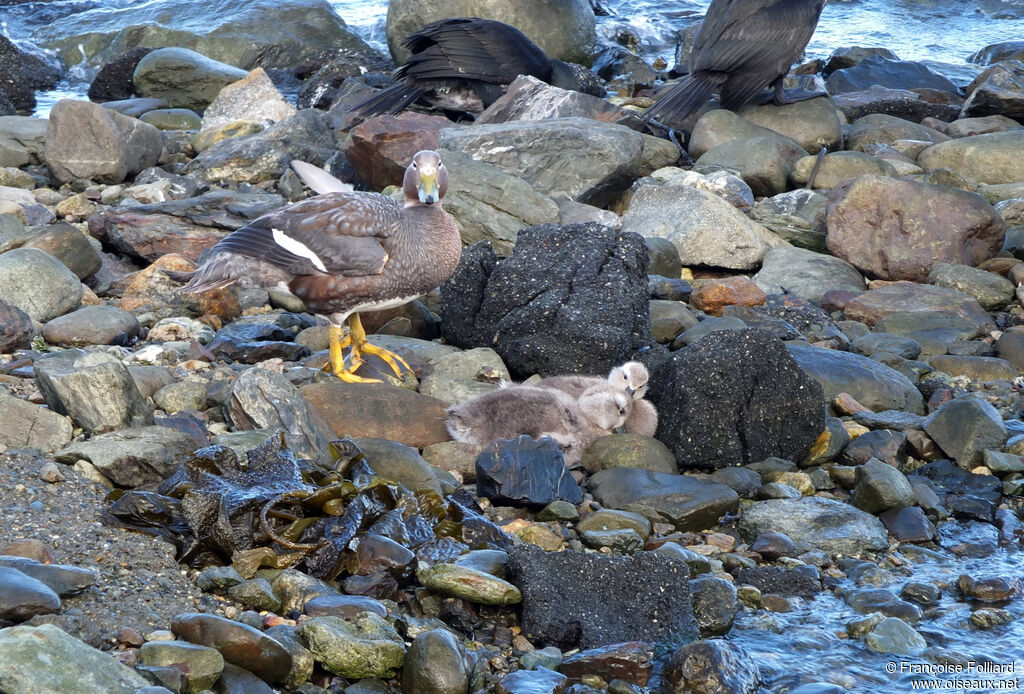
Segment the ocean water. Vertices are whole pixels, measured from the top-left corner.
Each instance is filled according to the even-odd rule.
[[[890,48],[902,59],[927,61],[961,67],[974,52],[992,43],[1024,39],[1024,0],[829,0],[807,50],[809,58],[825,57],[838,47],[859,45]],[[711,0],[599,0],[600,5],[609,11],[609,16],[597,17],[599,41],[610,45],[624,28],[641,38],[641,55],[648,59],[660,56],[672,65],[677,31],[700,18]],[[386,48],[383,39],[387,7],[387,0],[332,0],[337,12],[355,31],[378,48]]]
[[[942,73],[965,84],[978,69],[968,64],[971,54],[997,41],[1024,40],[1024,0],[829,0],[806,52],[809,58],[825,57],[838,47],[859,45],[891,48],[901,59],[926,61]],[[596,0],[608,13],[597,18],[599,43],[612,46],[624,33],[638,38],[640,55],[650,61],[661,57],[672,67],[677,33],[698,19],[711,0]],[[9,4],[11,0],[0,0],[0,31],[24,48],[45,56],[46,50],[32,43],[33,30],[56,21],[74,21],[74,14],[99,7],[123,7],[166,2],[162,0],[41,0]],[[385,31],[387,0],[329,0],[341,18],[372,46],[386,52]],[[54,90],[39,95],[39,115],[44,115],[58,98],[83,97],[95,70],[81,65],[68,67],[67,79]]]

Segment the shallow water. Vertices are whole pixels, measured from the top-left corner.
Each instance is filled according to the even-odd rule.
[[[782,694],[805,682],[827,682],[851,691],[868,693],[926,691],[933,688],[920,686],[926,680],[941,679],[950,681],[981,678],[1013,680],[1016,688],[1024,688],[1024,622],[1019,621],[1024,613],[1019,597],[1006,604],[959,603],[944,589],[939,605],[924,609],[925,617],[915,627],[928,641],[928,649],[923,656],[914,657],[875,653],[867,649],[863,640],[839,635],[849,621],[864,617],[827,591],[813,600],[790,599],[796,608],[788,613],[742,612],[727,640],[744,648],[758,665],[765,680],[764,692]],[[1024,551],[1000,549],[988,557],[962,558],[941,551],[942,559],[916,558],[905,566],[887,572],[889,583],[858,585],[848,578],[842,588],[885,587],[897,594],[908,580],[950,584],[952,592],[961,573],[977,578],[1020,576],[1024,565]],[[998,607],[1009,611],[1017,622],[981,631],[969,623],[971,611],[980,607]],[[962,662],[965,674],[951,675],[914,674],[908,671],[915,665]],[[1010,674],[979,674],[968,671],[968,662],[993,663],[1014,668]],[[967,691],[998,691],[992,687],[967,689]]]

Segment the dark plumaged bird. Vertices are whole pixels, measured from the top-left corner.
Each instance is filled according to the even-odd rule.
[[[292,204],[257,219],[221,240],[213,249],[215,254],[193,274],[183,291],[198,292],[230,285],[278,287],[301,299],[310,311],[330,318],[330,363],[335,374],[347,382],[376,382],[353,373],[363,364],[362,354],[378,355],[399,376],[406,363],[397,355],[368,343],[357,312],[395,308],[439,286],[452,274],[461,256],[461,237],[454,221],[440,206],[448,184],[448,173],[437,152],[424,150],[417,153],[403,176],[404,205],[385,195],[365,192],[328,192]],[[338,189],[325,173],[317,189]],[[343,358],[343,347],[352,346],[347,367]],[[348,319],[350,333],[343,339],[341,325]]]
[[[531,75],[557,87],[579,90],[586,84],[583,68],[550,58],[519,29],[501,22],[478,18],[449,18],[430,23],[404,39],[401,44],[413,54],[395,73],[397,83],[353,107],[352,113],[364,118],[385,114],[396,114],[423,96],[442,109],[479,113],[502,95],[506,86],[520,75]],[[603,89],[596,94],[604,96]]]
[[[690,73],[660,97],[644,115],[645,119],[678,124],[704,104],[714,91],[718,91],[724,108],[734,110],[749,102],[769,85],[773,85],[775,103],[782,104],[823,95],[817,92],[795,91],[784,93],[782,83],[790,68],[802,53],[814,32],[826,0],[712,0],[695,41],[690,62]]]

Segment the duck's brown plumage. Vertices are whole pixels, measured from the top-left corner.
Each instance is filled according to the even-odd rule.
[[[461,237],[453,219],[442,209],[440,202],[447,188],[447,172],[436,151],[420,151],[407,169],[404,182],[405,205],[381,194],[361,192],[331,192],[298,202],[266,215],[227,236],[214,249],[214,256],[194,274],[184,291],[197,292],[238,282],[244,286],[281,286],[302,300],[310,311],[328,316],[335,327],[356,312],[400,305],[437,287],[453,273],[461,254]],[[353,322],[353,339],[360,341],[361,326]]]
[[[781,100],[781,81],[801,54],[814,33],[826,0],[712,0],[695,40],[690,63],[690,73],[658,99],[644,116],[678,124],[696,110],[717,90],[724,108],[735,110],[746,104],[769,85],[776,84],[776,101]]]

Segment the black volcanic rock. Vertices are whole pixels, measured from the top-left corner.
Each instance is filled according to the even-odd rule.
[[[449,342],[464,348],[487,346],[496,349],[517,379],[533,374],[606,373],[650,342],[647,279],[648,252],[642,236],[631,233],[619,233],[594,222],[563,226],[541,225],[521,230],[512,256],[499,261],[487,244],[469,247],[456,271],[441,288],[442,336]]]

